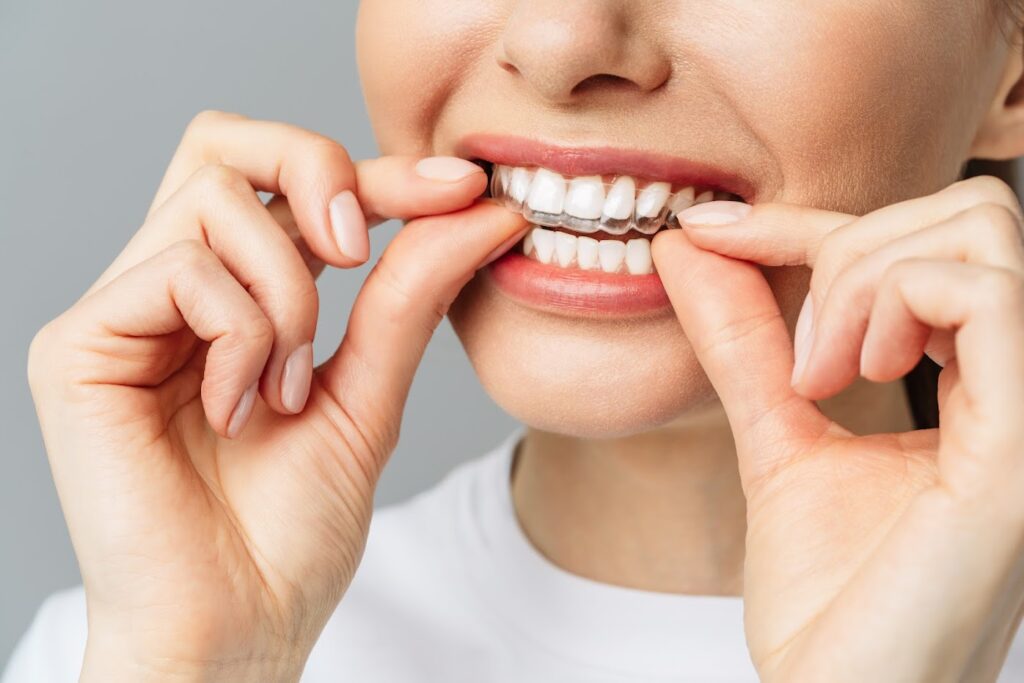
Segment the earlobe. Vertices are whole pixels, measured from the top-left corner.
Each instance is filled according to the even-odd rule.
[[[1024,51],[1020,35],[1018,35],[1008,57],[1003,79],[989,112],[982,123],[971,149],[971,157],[976,159],[995,160],[1008,160],[1024,156]]]

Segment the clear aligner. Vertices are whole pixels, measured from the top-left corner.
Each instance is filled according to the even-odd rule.
[[[673,188],[668,182],[651,182],[641,185],[630,176],[611,177],[589,176],[568,179],[546,169],[494,165],[492,173],[490,191],[493,198],[510,209],[521,213],[533,224],[551,228],[565,228],[581,233],[603,232],[614,235],[622,235],[633,229],[648,236],[665,227],[679,227],[674,215],[696,204],[721,198],[730,198],[727,194],[699,190],[693,187]]]

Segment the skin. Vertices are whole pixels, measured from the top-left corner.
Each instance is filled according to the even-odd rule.
[[[1020,207],[1009,188],[990,178],[950,185],[969,156],[1008,158],[1024,154],[1024,114],[1016,99],[1021,60],[985,5],[874,3],[580,3],[368,0],[360,12],[359,47],[367,98],[385,157],[353,164],[339,143],[290,126],[209,111],[189,126],[139,233],[87,294],[35,336],[28,373],[54,475],[85,583],[90,627],[82,680],[297,680],[310,649],[360,564],[377,480],[396,442],[409,383],[432,331],[448,310],[482,381],[500,404],[532,427],[517,457],[513,494],[523,525],[543,553],[580,574],[644,588],[743,595],[750,654],[763,680],[995,680],[1024,603],[1024,509],[1019,502],[1024,389],[1024,265]],[[675,315],[632,327],[542,317],[502,301],[474,272],[523,234],[522,219],[480,201],[484,175],[452,159],[422,166],[417,157],[445,154],[481,121],[490,132],[542,131],[549,140],[652,148],[747,169],[759,186],[756,208],[716,202],[687,213],[684,228],[657,236],[653,253]],[[325,264],[348,268],[365,260],[365,229],[387,216],[409,220],[366,279],[337,352],[317,369],[287,363],[310,341],[317,317],[315,277]],[[939,392],[943,429],[907,433],[898,379],[925,353],[944,366]],[[332,221],[331,198],[352,191],[362,212]],[[576,501],[596,492],[630,514],[612,517]],[[789,334],[809,284],[812,304]],[[265,208],[255,191],[277,194]],[[720,224],[701,228],[710,211]],[[555,540],[569,530],[580,542]]]

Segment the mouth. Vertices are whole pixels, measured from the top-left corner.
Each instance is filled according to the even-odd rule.
[[[659,231],[678,228],[677,214],[692,206],[716,200],[747,201],[753,194],[749,183],[712,168],[687,161],[643,153],[605,148],[566,149],[517,138],[477,136],[463,140],[458,153],[484,167],[490,178],[488,194],[492,200],[525,217],[533,225],[520,241],[487,268],[492,279],[502,292],[525,305],[557,313],[611,315],[617,317],[670,311],[670,304],[651,257],[651,240]]]

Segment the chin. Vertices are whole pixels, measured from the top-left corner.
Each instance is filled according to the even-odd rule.
[[[488,271],[483,271],[461,292],[448,315],[485,390],[505,412],[531,428],[579,438],[616,438],[646,432],[668,424],[691,409],[714,399],[713,391],[678,322],[670,310],[635,318],[573,317],[525,306],[503,294],[494,284]]]

